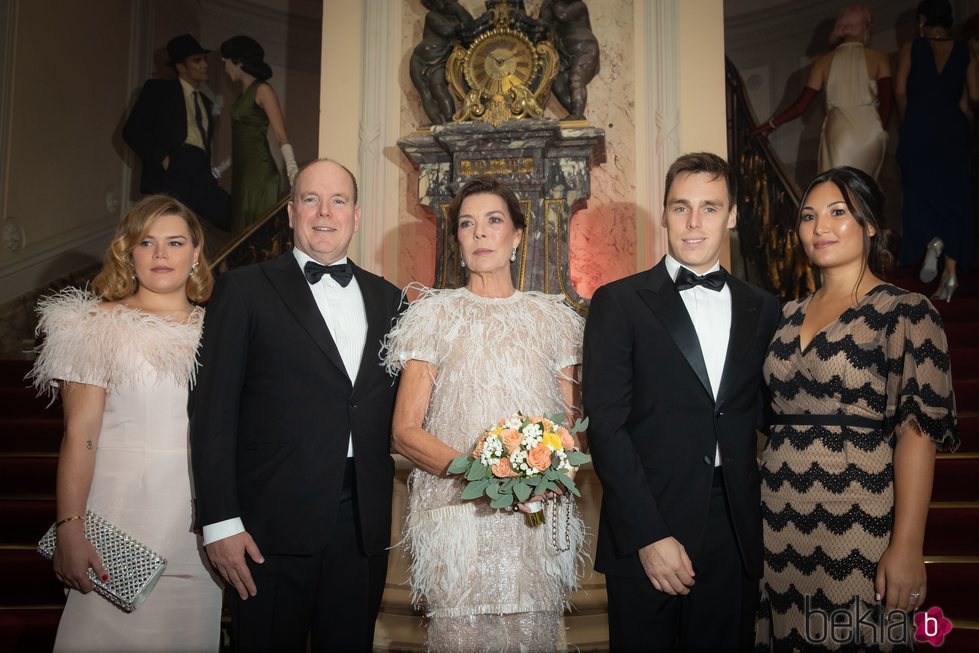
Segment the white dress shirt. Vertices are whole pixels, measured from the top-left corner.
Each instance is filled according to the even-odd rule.
[[[731,295],[729,287],[726,283],[720,291],[711,290],[699,285],[679,292],[680,296],[693,323],[703,356],[713,397],[716,399],[724,368],[731,330]],[[681,264],[670,255],[665,255],[665,263],[670,278],[676,280]],[[721,466],[719,447],[716,444],[714,466]],[[705,274],[719,270],[721,265],[717,261]]]
[[[366,340],[367,324],[363,298],[355,276],[345,288],[335,281],[331,275],[326,274],[315,284],[308,284],[313,297],[336,344],[351,384],[355,384]],[[203,526],[203,539],[205,545],[244,531],[244,525],[239,516],[217,523]],[[306,262],[315,260],[294,247],[293,253],[300,267],[304,267]],[[352,433],[348,438],[347,457],[353,457]],[[344,257],[333,264],[344,264],[348,259]]]
[[[184,143],[205,150],[204,140],[205,136],[201,133],[196,120],[195,101],[201,112],[201,116],[205,131],[210,129],[208,117],[202,94],[199,88],[195,88],[183,78],[178,78],[182,88],[184,96],[187,121],[187,134]]]

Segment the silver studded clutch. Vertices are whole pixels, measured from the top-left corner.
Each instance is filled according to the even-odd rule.
[[[147,597],[161,576],[167,564],[165,559],[100,516],[87,510],[84,523],[84,535],[94,546],[109,576],[109,581],[103,581],[89,568],[88,573],[95,591],[125,612],[130,613],[137,609]],[[56,529],[53,524],[38,543],[38,552],[47,559],[53,558],[57,540]]]

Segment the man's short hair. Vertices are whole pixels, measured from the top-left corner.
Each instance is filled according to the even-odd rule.
[[[342,168],[349,176],[351,180],[353,189],[353,194],[352,198],[354,206],[358,206],[358,186],[357,181],[353,173],[345,166],[339,162],[330,158],[320,158],[307,163],[300,168],[295,177],[290,200],[294,204],[298,203],[298,190],[299,186],[298,181],[303,172],[308,168],[318,163],[325,162],[330,162]]]
[[[667,198],[674,179],[681,174],[688,174],[704,173],[712,175],[712,181],[722,177],[727,183],[729,199],[729,208],[733,208],[736,204],[737,192],[737,181],[732,167],[722,158],[715,154],[707,152],[698,152],[685,154],[676,159],[670,167],[666,175],[664,195],[664,208],[666,208]]]

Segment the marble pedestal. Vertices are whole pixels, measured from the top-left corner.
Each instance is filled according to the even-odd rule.
[[[605,132],[598,128],[562,126],[557,120],[520,120],[505,123],[497,127],[483,123],[457,123],[432,127],[430,132],[413,134],[399,140],[397,144],[419,171],[418,201],[435,213],[436,219],[436,243],[435,288],[451,288],[465,285],[465,273],[460,264],[460,255],[446,215],[451,200],[464,183],[474,176],[489,175],[508,183],[521,201],[527,220],[527,229],[511,270],[516,289],[564,294],[570,304],[582,312],[588,303],[571,286],[569,272],[569,219],[590,197],[590,169],[605,161]]]

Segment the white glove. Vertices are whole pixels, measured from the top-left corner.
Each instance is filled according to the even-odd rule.
[[[288,143],[281,145],[280,150],[282,154],[285,166],[287,177],[291,188],[294,184],[294,180],[299,170],[298,166],[296,162],[292,146]]]
[[[215,179],[220,179],[227,170],[231,168],[231,158],[227,157],[217,165],[211,168],[211,173]]]

